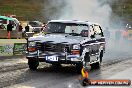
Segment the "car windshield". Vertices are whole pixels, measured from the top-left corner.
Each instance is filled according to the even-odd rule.
[[[50,22],[47,26],[47,27],[45,31],[45,32],[50,33],[61,33],[72,34],[70,35],[74,34],[72,35],[78,35],[78,36],[82,34],[82,33],[86,34],[87,37],[88,35],[88,26],[86,24],[82,24],[70,23],[64,23],[54,22]]]

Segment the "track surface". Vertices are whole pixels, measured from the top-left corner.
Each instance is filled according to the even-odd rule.
[[[6,59],[8,60],[3,60],[1,63],[0,76],[0,87],[13,88],[49,88],[82,88],[82,87],[79,82],[78,79],[80,76],[80,74],[77,74],[76,71],[75,67],[70,65],[64,65],[58,69],[58,68],[51,67],[53,66],[45,63],[42,63],[39,67],[37,71],[31,71],[28,69],[27,62],[27,61],[24,57],[23,59],[19,58],[19,62],[14,62],[18,59],[11,59],[13,60]],[[101,69],[94,69],[90,71],[89,72],[89,77],[93,79],[106,79],[110,77],[115,74],[119,73],[119,72],[124,70],[132,66],[132,59],[130,58],[126,58],[128,59],[119,59],[113,60],[108,62],[108,61],[102,63]],[[6,64],[2,65],[3,61],[4,62],[6,61]],[[12,63],[12,65],[8,64],[11,63]]]
[[[58,68],[52,67],[52,65],[45,63],[41,63],[37,71],[30,71],[27,64],[27,59],[26,61],[25,57],[15,57],[3,59],[5,58],[1,57],[0,58],[0,88],[4,88],[2,87],[9,88],[82,88],[82,87],[79,82],[78,79],[80,76],[80,74],[77,74],[76,71],[75,67],[70,65],[62,65],[62,67]],[[112,76],[113,75],[125,70],[132,66],[132,53],[130,48],[126,46],[127,47],[122,47],[118,45],[113,48],[106,49],[107,52],[105,53],[101,69],[94,69],[90,71],[89,72],[89,77],[93,79],[106,79]]]

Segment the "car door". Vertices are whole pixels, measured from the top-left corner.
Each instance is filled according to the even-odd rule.
[[[100,42],[101,40],[102,35],[102,31],[99,25],[91,25],[90,30],[91,46],[90,52],[91,56],[91,60],[89,61],[93,61],[97,59],[97,55],[99,55]]]
[[[95,41],[96,48],[95,46],[96,49],[95,50],[95,55],[99,55],[100,51],[100,48],[104,41],[104,36],[101,28],[100,25],[94,25],[94,29]]]

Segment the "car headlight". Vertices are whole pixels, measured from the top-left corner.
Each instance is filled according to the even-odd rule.
[[[37,44],[34,42],[29,42],[28,46],[35,46]]]
[[[80,49],[80,45],[73,45],[73,49],[77,49],[76,50]]]

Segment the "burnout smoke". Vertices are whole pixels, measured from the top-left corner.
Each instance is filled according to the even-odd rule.
[[[43,17],[49,20],[54,19],[62,19],[79,20],[88,21],[97,22],[104,26],[105,27],[109,27],[110,18],[112,13],[112,10],[108,2],[107,1],[109,0],[47,0],[44,5],[43,13],[45,17]]]
[[[112,58],[114,56],[118,57],[119,56],[124,56],[124,53],[129,52],[131,52],[130,45],[130,44],[125,41],[121,38],[120,39],[117,43],[115,40],[115,31],[121,29],[121,24],[122,22],[119,17],[118,17],[114,14],[112,12],[111,4],[115,3],[116,0],[47,0],[47,3],[45,3],[43,11],[44,15],[47,20],[61,19],[68,20],[79,20],[96,22],[100,24],[101,24],[102,28],[110,31],[110,37],[108,41],[105,42],[107,42],[106,47],[107,48],[106,52],[109,52],[106,55],[106,57]],[[124,46],[124,48],[122,47]],[[123,48],[123,51],[122,49]]]
[[[66,0],[47,0],[45,1],[44,2],[44,9],[42,11],[43,16],[44,14],[44,19],[48,21],[49,20],[54,20],[52,19],[56,20],[59,19],[62,15],[63,14],[63,10],[65,10],[67,4]]]
[[[66,6],[71,8],[69,9],[70,8],[66,9],[65,8],[64,14],[59,18],[62,19],[68,19],[77,20],[81,20],[88,21],[97,22],[106,27],[110,26],[109,25],[110,18],[112,11],[111,7],[110,6],[106,1],[102,0],[67,0],[67,4],[69,4]],[[65,14],[68,13],[70,14]]]

